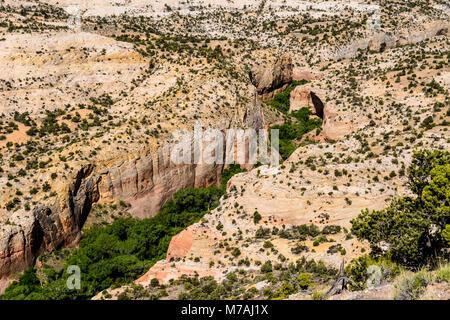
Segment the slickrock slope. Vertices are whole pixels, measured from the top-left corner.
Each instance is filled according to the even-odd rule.
[[[142,69],[148,64],[148,60],[144,58],[134,51],[131,44],[118,42],[112,39],[88,33],[53,32],[41,35],[9,35],[2,43],[2,50],[0,54],[0,60],[3,70],[1,82],[3,91],[0,96],[0,112],[4,114],[14,113],[14,111],[27,112],[31,114],[38,114],[44,109],[51,111],[68,104],[72,106],[88,102],[90,96],[103,94],[125,90],[129,90],[131,81],[140,75]],[[17,105],[20,101],[21,110],[17,110]]]

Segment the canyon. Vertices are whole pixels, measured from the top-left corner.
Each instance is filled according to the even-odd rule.
[[[20,273],[35,266],[38,257],[61,249],[78,247],[85,231],[84,226],[95,206],[124,203],[131,218],[139,220],[154,217],[177,191],[189,188],[204,188],[221,184],[225,164],[173,164],[171,155],[177,142],[176,131],[191,132],[197,122],[222,132],[228,129],[265,129],[296,121],[291,113],[308,108],[312,119],[322,119],[321,127],[306,133],[295,144],[295,151],[277,167],[242,163],[241,167],[249,170],[231,178],[218,207],[172,238],[165,258],[157,262],[131,284],[107,289],[93,299],[116,298],[135,284],[150,290],[152,278],[167,286],[186,276],[211,277],[220,282],[226,280],[227,275],[242,270],[256,274],[265,263],[288,265],[302,258],[324,262],[330,268],[359,257],[371,249],[350,234],[351,222],[364,209],[381,210],[393,199],[409,195],[404,172],[411,162],[413,151],[417,147],[450,150],[448,133],[450,76],[448,12],[436,1],[407,8],[394,1],[382,14],[383,30],[367,25],[373,2],[313,1],[185,1],[169,0],[151,4],[145,1],[8,1],[0,3],[0,66],[4,71],[0,79],[0,293]],[[301,243],[279,235],[278,230],[293,230],[298,226],[311,224],[340,230],[327,235],[327,241],[316,244],[310,239]],[[284,112],[271,103],[276,96],[290,90],[288,111]],[[80,10],[81,30],[74,30],[68,23],[70,6]],[[265,229],[270,230],[270,236],[256,236]],[[274,247],[264,249],[263,244],[269,240]],[[225,156],[238,151],[224,149]],[[301,246],[308,248],[299,253],[295,250]],[[236,258],[230,253],[239,248]],[[257,212],[261,220],[254,221]]]

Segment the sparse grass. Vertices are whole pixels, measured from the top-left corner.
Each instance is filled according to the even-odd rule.
[[[445,263],[447,264],[440,264],[440,265],[436,272],[435,277],[435,281],[438,282],[450,282],[450,263]]]
[[[325,296],[323,292],[319,291],[314,291],[312,295],[311,294],[311,299],[314,300],[325,300]]]
[[[396,290],[394,294],[394,300],[414,300],[419,299],[420,295],[424,293],[428,284],[432,282],[433,279],[430,273],[424,270],[412,274],[408,273],[402,274],[399,279],[395,285]]]
[[[428,271],[424,269],[419,271],[415,273],[407,272],[401,274],[398,279],[394,285],[396,289],[393,299],[398,300],[415,300],[420,299],[425,292],[428,285],[435,283],[446,282],[450,282],[450,266],[449,262],[444,264],[440,264],[438,268],[434,271]]]

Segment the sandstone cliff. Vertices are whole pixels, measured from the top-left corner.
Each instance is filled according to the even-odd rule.
[[[289,112],[297,111],[303,108],[307,108],[311,111],[312,115],[318,116],[319,118],[324,119],[324,112],[325,106],[321,99],[310,89],[302,86],[298,86],[291,92],[290,97],[290,108]]]
[[[405,29],[395,33],[376,31],[369,32],[365,37],[354,41],[350,44],[333,50],[329,56],[330,60],[348,59],[356,56],[359,50],[369,50],[378,51],[421,42],[436,36],[440,36],[448,34],[450,23],[443,21],[433,21],[423,24],[425,25],[418,25],[413,29]]]
[[[92,175],[94,166],[87,166],[80,169],[69,186],[65,196],[60,202],[50,206],[42,205],[37,206],[29,213],[22,210],[15,212],[6,225],[2,226],[2,231],[0,235],[0,281],[6,281],[7,276],[33,266],[36,258],[41,252],[54,250],[64,246],[69,246],[77,244],[80,238],[81,227],[86,219],[93,203],[99,199],[98,183],[99,178]]]
[[[3,228],[0,234],[0,280],[4,283],[8,282],[7,276],[33,266],[37,256],[44,251],[51,251],[66,246],[78,245],[81,235],[81,229],[90,211],[92,204],[98,201],[107,202],[122,200],[130,203],[132,216],[139,219],[151,217],[179,190],[187,188],[200,188],[221,183],[221,173],[224,168],[224,164],[174,164],[170,158],[174,144],[168,144],[159,149],[154,153],[144,154],[133,159],[102,167],[90,164],[80,168],[67,187],[59,196],[55,202],[35,207],[30,215],[23,210],[16,211]],[[247,109],[243,116],[243,122],[248,126],[257,130],[263,128],[264,121],[260,102],[256,101],[254,106]],[[224,147],[224,157],[227,151]]]
[[[273,95],[286,89],[286,88],[292,81],[293,65],[291,56],[288,54],[284,54],[276,60],[272,66],[266,67],[255,67],[250,73],[250,77],[251,81],[255,86],[258,93],[264,101],[270,100],[273,96]]]

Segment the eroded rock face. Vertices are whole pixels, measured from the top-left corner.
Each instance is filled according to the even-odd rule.
[[[275,94],[284,90],[292,81],[293,67],[292,58],[288,53],[278,58],[272,66],[268,67],[258,67],[253,69],[250,73],[251,82],[255,85],[257,92],[261,97],[263,101],[270,100],[273,96]]]
[[[21,212],[17,212],[10,220],[10,224],[4,227],[0,239],[0,282],[4,282],[2,281],[16,270],[22,270],[32,265],[37,252],[36,243],[40,236],[37,222],[33,213],[28,216],[17,217]]]
[[[121,200],[127,201],[132,205],[131,214],[136,218],[147,218],[156,214],[167,201],[179,190],[187,188],[198,188],[220,183],[224,164],[174,164],[171,158],[171,152],[174,146],[169,144],[153,153],[146,154],[118,164],[112,164],[105,168],[91,164],[86,165],[79,169],[65,190],[59,193],[55,202],[35,207],[31,213],[23,210],[16,211],[0,233],[0,291],[4,290],[8,282],[8,276],[33,266],[38,255],[46,251],[52,251],[65,246],[77,245],[81,236],[81,230],[93,204],[99,201],[106,202]],[[256,102],[253,107],[248,109],[243,116],[243,123],[247,126],[259,129],[263,127],[264,121],[260,104]]]
[[[157,279],[162,283],[168,283],[170,279],[178,279],[182,274],[193,276],[198,273],[200,277],[211,276],[219,280],[223,275],[221,272],[214,268],[210,268],[208,264],[204,263],[205,264],[192,263],[180,260],[186,256],[191,250],[193,245],[198,248],[202,246],[202,240],[214,239],[221,240],[223,239],[222,235],[216,230],[194,224],[173,237],[170,243],[165,260],[158,261],[155,265],[151,267],[147,273],[135,281],[136,284],[148,285],[153,278]]]
[[[34,208],[31,213],[23,210],[16,211],[9,220],[9,224],[3,226],[3,230],[0,234],[0,282],[4,282],[9,275],[33,266],[36,258],[41,252],[52,251],[61,247],[75,245],[79,242],[81,228],[90,210],[92,204],[99,199],[98,186],[99,178],[92,174],[94,166],[87,166],[80,169],[69,186],[66,196],[59,204],[50,205],[40,205]]]
[[[179,190],[187,188],[204,188],[221,182],[221,173],[224,168],[224,164],[218,163],[209,164],[205,163],[194,164],[193,146],[191,146],[191,157],[192,163],[184,164],[175,164],[170,157],[175,146],[169,144],[157,150],[156,154],[147,154],[134,159],[123,162],[99,172],[100,179],[99,186],[100,202],[107,202],[118,200],[123,200],[130,203],[132,207],[130,213],[136,218],[147,218],[155,215],[168,200]],[[259,102],[256,98],[254,107],[247,109],[243,116],[243,122],[246,127],[258,130],[264,127],[263,113]],[[227,153],[235,152],[235,150],[227,150],[224,142],[223,156],[227,158]],[[242,165],[242,167],[249,169],[253,166]]]
[[[333,53],[330,57],[332,59],[342,59],[351,58],[355,56],[359,50],[365,50],[367,49],[375,51],[379,51],[409,44],[414,44],[436,36],[442,36],[447,34],[450,26],[449,22],[437,21],[433,21],[413,30],[406,29],[395,34],[383,32],[374,32],[363,39],[356,41],[348,46],[340,48]]]
[[[158,212],[164,203],[168,201],[176,191],[187,188],[194,188],[207,187],[220,182],[221,172],[224,165],[217,164],[209,165],[183,164],[177,165],[172,162],[170,158],[171,147],[168,146],[158,151],[156,155],[148,155],[140,158],[127,161],[119,165],[106,170],[101,173],[101,181],[99,185],[99,190],[101,197],[101,201],[106,202],[120,199],[128,202],[132,205],[131,214],[137,218],[147,218],[152,216]]]
[[[311,112],[313,116],[317,116],[323,120],[322,133],[325,140],[340,140],[346,135],[356,130],[357,128],[362,127],[368,124],[368,119],[364,118],[359,119],[358,122],[351,122],[348,117],[347,113],[341,111],[337,108],[330,105],[325,106],[324,102],[324,93],[304,86],[298,86],[290,93],[290,108],[289,112],[297,111],[303,108],[308,108]]]
[[[322,101],[311,89],[300,86],[298,86],[290,93],[290,108],[289,112],[297,111],[303,108],[307,108],[311,111],[312,115],[319,116],[322,120],[324,117],[324,111],[325,107]]]

